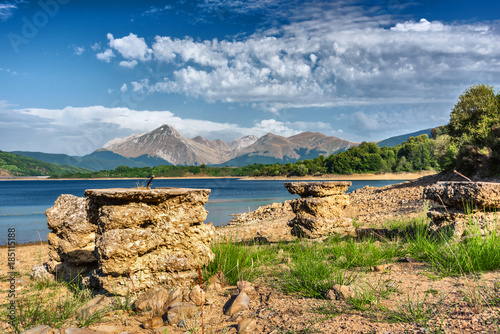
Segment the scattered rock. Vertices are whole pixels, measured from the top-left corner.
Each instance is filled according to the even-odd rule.
[[[206,289],[207,292],[216,292],[221,290],[222,289],[222,285],[220,283],[216,282],[209,284]]]
[[[30,278],[33,280],[54,280],[55,276],[51,273],[49,271],[46,264],[37,264],[32,267]]]
[[[40,325],[38,326],[24,331],[20,333],[22,334],[51,334],[55,333],[55,330],[49,326],[44,325]]]
[[[164,325],[163,320],[161,317],[155,317],[143,323],[143,327],[146,329],[150,329],[159,327]]]
[[[243,318],[243,319],[239,321],[237,326],[237,330],[239,334],[245,334],[254,333],[253,329],[254,329],[256,322],[254,318]]]
[[[239,293],[239,294],[233,301],[229,307],[228,306],[226,310],[224,313],[225,315],[230,316],[231,316],[245,309],[249,309],[249,305],[250,299],[244,291]]]
[[[356,296],[356,291],[350,286],[336,284],[331,288],[333,289],[328,290],[325,297],[331,300],[336,300],[341,299],[345,300],[353,298]]]
[[[200,306],[204,304],[205,302],[205,293],[200,286],[201,285],[196,285],[191,291],[189,294],[189,298],[195,305]]]
[[[87,318],[94,313],[101,309],[101,310],[107,307],[109,307],[106,296],[102,295],[94,297],[77,310],[77,314],[80,319],[84,319]]]
[[[378,265],[375,265],[372,269],[372,271],[377,272],[381,272],[391,267],[392,264],[382,264]]]
[[[415,263],[418,261],[413,258],[406,256],[404,257],[400,258],[396,261],[398,262],[407,263]]]
[[[101,331],[97,332],[89,329],[83,328],[68,328],[66,329],[61,329],[60,334],[102,334],[103,332]],[[116,332],[118,331],[116,330],[118,329],[114,328]]]
[[[183,319],[190,318],[198,312],[198,309],[195,304],[183,302],[177,302],[172,304],[169,309],[167,315],[168,322],[172,325],[177,323]]]
[[[237,282],[237,286],[240,292],[250,293],[255,291],[255,289],[251,282],[241,280]]]
[[[178,299],[178,296],[172,296],[172,293],[178,290],[168,291],[162,287],[153,288],[146,291],[139,295],[139,296],[134,304],[135,308],[139,311],[151,310],[153,315],[161,315],[165,313],[170,305]]]

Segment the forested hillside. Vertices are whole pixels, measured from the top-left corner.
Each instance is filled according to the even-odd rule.
[[[59,176],[70,173],[89,173],[90,170],[83,168],[74,167],[65,165],[53,164],[15,154],[0,151],[0,170],[3,170],[7,174],[14,176]]]

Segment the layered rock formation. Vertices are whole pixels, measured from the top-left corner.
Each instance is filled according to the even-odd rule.
[[[60,273],[64,273],[70,277],[78,274],[83,271],[87,271],[95,265],[97,261],[94,255],[95,243],[97,226],[92,224],[88,221],[86,207],[86,200],[77,196],[62,194],[56,201],[53,207],[47,209],[45,213],[47,217],[48,226],[51,231],[48,235],[49,251],[49,255],[51,259],[49,266],[53,272]]]
[[[285,183],[285,186],[291,194],[299,194],[302,198],[291,201],[292,210],[295,214],[295,218],[288,223],[292,228],[292,234],[300,237],[315,238],[321,238],[331,234],[335,234],[343,236],[348,235],[355,235],[355,230],[352,224],[352,219],[348,218],[342,217],[344,210],[349,204],[349,195],[344,194],[352,183],[343,181],[341,182],[297,182]],[[309,198],[308,196],[314,196]]]
[[[500,207],[500,183],[480,182],[439,182],[432,186],[425,188],[423,194],[425,199],[431,200],[434,205],[427,214],[432,221],[429,226],[430,231],[434,233],[451,233],[455,238],[459,238],[464,234],[484,234],[496,228],[498,216],[497,211]]]
[[[82,198],[75,200],[79,205],[62,208],[57,204],[48,211],[49,227],[55,232],[60,231],[56,241],[79,237],[72,234],[75,229],[55,230],[58,222],[52,218],[54,211],[66,212],[66,216],[84,217],[88,220],[85,226],[94,232],[92,243],[86,245],[85,251],[92,255],[97,268],[90,274],[89,282],[110,292],[122,295],[152,287],[162,283],[173,286],[186,286],[192,284],[198,277],[197,268],[202,266],[213,260],[214,256],[210,248],[210,243],[213,239],[215,231],[212,224],[203,224],[207,214],[203,206],[208,199],[210,189],[156,188],[152,190],[148,189],[98,189],[85,191],[86,200]],[[69,262],[67,252],[52,246],[51,256],[52,262]],[[72,249],[70,253],[80,254],[84,249]],[[53,245],[61,245],[60,241]]]

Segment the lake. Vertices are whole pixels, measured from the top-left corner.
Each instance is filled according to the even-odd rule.
[[[82,197],[85,189],[120,188],[133,188],[139,186],[144,186],[147,180],[143,179],[128,179],[126,180],[18,180],[0,182],[0,244],[6,244],[7,234],[7,229],[12,227],[16,228],[16,243],[23,243],[46,240],[48,232],[45,210],[51,207],[60,194],[70,194]],[[283,183],[287,181],[267,180],[245,180],[233,178],[208,178],[206,179],[154,179],[151,188],[162,187],[206,188],[211,189],[209,200],[205,206],[209,212],[206,222],[212,222],[216,226],[226,225],[232,217],[229,215],[256,210],[260,206],[296,198],[299,196],[289,194]],[[375,181],[352,181],[352,185],[347,192],[358,189],[367,185],[379,187],[405,181],[379,180]]]

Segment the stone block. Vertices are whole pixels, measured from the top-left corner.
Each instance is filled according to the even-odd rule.
[[[440,205],[450,206],[465,211],[478,211],[500,209],[500,183],[484,182],[439,182],[432,186],[425,188],[423,193],[425,198],[433,201]]]
[[[329,181],[325,182],[293,182],[285,183],[285,186],[291,194],[297,194],[303,197],[323,197],[335,195],[340,195],[345,193],[352,184],[352,182],[348,181]]]
[[[315,217],[326,218],[337,217],[341,216],[344,210],[349,203],[349,195],[334,195],[326,197],[316,198],[303,198],[295,200],[291,203],[293,211],[302,215],[309,215]]]
[[[55,202],[54,206],[46,210],[47,222],[48,226],[51,231],[48,236],[49,248],[49,253],[52,259],[59,262],[64,261],[77,265],[95,262],[96,260],[93,254],[95,246],[95,239],[97,227],[89,222],[87,218],[86,207],[86,200],[77,196],[62,194]]]

